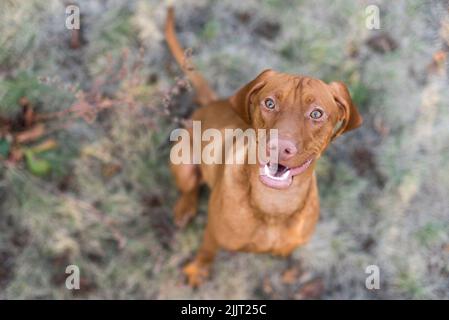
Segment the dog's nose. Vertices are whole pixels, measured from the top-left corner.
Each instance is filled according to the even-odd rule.
[[[297,154],[298,150],[294,142],[290,141],[292,140],[278,138],[280,139],[277,139],[277,145],[278,149],[279,159],[284,161],[288,160]],[[276,147],[276,140],[270,140],[269,145],[269,149],[273,151]]]

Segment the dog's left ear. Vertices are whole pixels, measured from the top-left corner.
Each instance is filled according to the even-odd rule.
[[[246,123],[251,124],[252,118],[251,120],[252,109],[251,111],[252,99],[253,95],[259,90],[266,84],[266,79],[276,72],[270,69],[266,69],[257,76],[257,77],[241,88],[232,96],[229,99],[230,104],[234,110]]]
[[[363,123],[363,119],[353,102],[349,92],[345,84],[341,82],[331,82],[329,86],[335,101],[339,108],[339,117],[337,125],[334,130],[332,139],[333,139],[346,132],[358,128]]]

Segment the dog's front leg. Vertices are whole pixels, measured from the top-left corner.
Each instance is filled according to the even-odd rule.
[[[212,235],[208,225],[205,230],[204,235],[203,241],[199,250],[194,260],[185,266],[183,270],[184,273],[187,277],[188,284],[193,287],[197,287],[200,285],[208,278],[212,264],[219,247],[216,241]]]

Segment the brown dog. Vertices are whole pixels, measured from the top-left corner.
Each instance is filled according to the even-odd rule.
[[[183,226],[197,213],[199,184],[206,183],[211,189],[207,224],[202,245],[195,259],[183,269],[191,286],[198,286],[208,275],[211,264],[218,249],[275,254],[283,256],[289,255],[295,248],[306,243],[312,235],[319,216],[319,202],[316,178],[314,173],[315,163],[330,142],[338,135],[361,126],[362,119],[352,101],[346,86],[339,82],[327,84],[320,80],[304,76],[293,75],[266,70],[228,99],[218,100],[203,78],[184,61],[184,52],[177,40],[174,30],[174,12],[169,9],[166,25],[166,38],[170,49],[178,63],[192,82],[197,92],[198,100],[202,107],[194,112],[191,119],[201,121],[202,129],[215,128],[223,132],[225,128],[232,129],[264,128],[278,130],[278,164],[276,173],[266,169],[269,163],[247,164],[188,164],[170,165],[181,195],[174,208],[176,225]]]

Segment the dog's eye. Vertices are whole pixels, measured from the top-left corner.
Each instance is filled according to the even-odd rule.
[[[276,105],[275,104],[274,100],[270,98],[266,98],[268,99],[265,99],[264,104],[266,108],[270,110],[274,110]]]
[[[315,120],[320,119],[323,115],[324,114],[322,110],[318,109],[314,109],[310,114],[310,118],[314,119]]]

